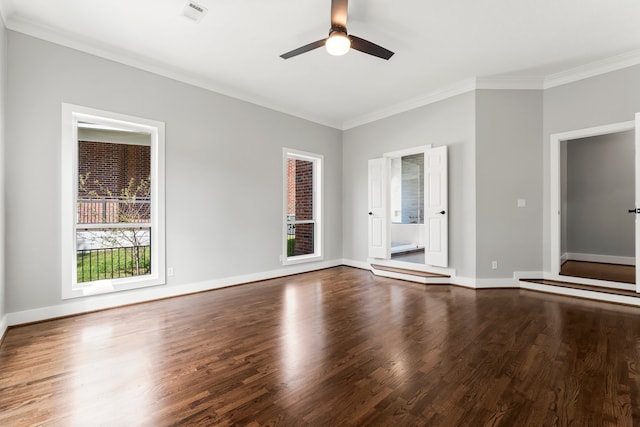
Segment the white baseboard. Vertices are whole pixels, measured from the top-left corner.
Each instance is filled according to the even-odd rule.
[[[513,273],[513,278],[517,280],[522,279],[539,279],[544,278],[545,274],[545,272],[541,271],[517,271]]]
[[[519,288],[518,280],[511,278],[479,278],[455,277],[451,282],[451,284],[476,289],[512,288]]]
[[[5,313],[0,320],[0,342],[1,342],[7,330],[8,326],[8,317]]]
[[[4,321],[7,326],[16,325],[83,313],[137,303],[200,292],[246,283],[276,278],[338,266],[342,264],[342,259],[322,262],[296,265],[285,268],[263,272],[173,286],[160,286],[131,291],[96,296],[79,299],[57,305],[9,313],[5,316]]]
[[[476,289],[481,289],[504,288],[519,288],[519,283],[517,279],[511,278],[482,278],[480,279],[476,279]]]
[[[562,254],[560,258],[560,263],[561,265],[565,262],[569,260],[569,254],[565,252],[565,253]]]
[[[615,303],[636,306],[640,306],[640,298],[614,294],[602,292],[598,292],[579,289],[560,287],[528,282],[520,282],[520,288],[525,289],[561,295]]]
[[[424,277],[411,275],[395,272],[383,270],[372,269],[375,273],[376,277],[377,276],[396,279],[418,283],[425,284],[427,283]]]
[[[64,302],[58,305],[14,312],[5,314],[0,320],[0,337],[4,334],[9,326],[45,320],[53,318],[78,314],[132,304],[216,289],[246,283],[270,279],[344,265],[366,270],[371,270],[370,263],[348,259],[340,259],[307,264],[301,264],[275,270],[173,286],[160,286],[125,292],[88,297]],[[475,289],[498,288],[515,288],[534,289],[542,287],[518,281],[522,278],[541,278],[559,280],[557,275],[552,275],[547,272],[514,272],[514,278],[476,278],[453,276],[448,280],[437,279],[439,284],[446,282],[455,285]],[[413,276],[407,276],[400,273],[385,272],[387,277],[393,277],[421,283],[431,283],[434,279],[417,279]],[[622,288],[618,285],[607,282],[582,279],[587,284]],[[595,299],[594,295],[571,290],[567,291],[566,295]],[[618,301],[617,296],[609,297],[599,298],[606,301],[628,303],[627,299]],[[635,285],[627,285],[630,290]]]
[[[452,279],[450,283],[453,285],[469,288],[474,289],[476,289],[476,279],[474,278],[463,277],[461,276],[456,276],[456,277]]]
[[[548,280],[572,283],[607,288],[635,291],[636,287],[635,284],[616,282],[594,279],[585,278],[570,276],[563,276],[556,274],[552,274],[547,272],[543,274],[542,279]],[[522,277],[526,279],[528,277]]]
[[[392,259],[388,260],[380,259],[368,258],[367,261],[368,264],[376,264],[391,267],[406,269],[451,276],[452,278],[456,276],[456,270],[452,268],[446,268],[429,265],[418,263],[413,263],[394,260]]]
[[[366,262],[358,261],[350,259],[342,259],[342,264],[348,266],[352,267],[366,270],[370,270],[371,269],[370,265]]]
[[[614,256],[606,255],[593,254],[577,253],[565,253],[561,258],[561,263],[568,260],[581,261],[603,263],[613,264],[630,265],[635,265],[635,257]]]

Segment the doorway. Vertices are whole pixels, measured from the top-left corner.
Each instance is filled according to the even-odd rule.
[[[551,135],[551,159],[550,166],[551,178],[550,229],[551,279],[626,289],[637,289],[638,273],[635,268],[637,256],[636,250],[640,236],[636,213],[639,197],[637,154],[640,143],[635,130],[640,114],[636,114],[636,121],[625,122]]]
[[[635,218],[627,209],[634,206],[635,168],[634,161],[635,149],[633,129],[602,135],[561,141],[561,197],[562,203],[561,216],[562,230],[560,275],[635,284],[635,241],[634,236]]]
[[[424,264],[425,260],[424,243],[424,153],[420,153],[390,158],[390,211],[391,215],[390,234],[390,251],[392,260]]]
[[[448,232],[447,147],[422,146],[411,149],[387,153],[381,158],[369,160],[368,195],[368,224],[369,258],[397,261],[440,267],[448,267]]]

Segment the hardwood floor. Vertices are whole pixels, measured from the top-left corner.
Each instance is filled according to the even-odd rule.
[[[563,263],[561,267],[560,275],[585,278],[603,280],[626,283],[636,283],[635,272],[635,266],[627,265],[600,263],[569,260]]]
[[[640,424],[640,322],[639,309],[520,290],[475,290],[441,285],[421,285],[375,276],[367,271],[340,266],[332,269],[9,329],[0,351],[0,426],[45,426],[294,425],[343,425],[524,426],[553,425],[631,426]]]

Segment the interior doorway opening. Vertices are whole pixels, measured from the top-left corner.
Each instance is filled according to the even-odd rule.
[[[561,266],[560,275],[635,284],[635,241],[634,236],[635,218],[627,209],[634,206],[635,182],[635,171],[634,158],[635,154],[634,131],[629,130],[607,134],[561,141],[561,222],[562,226],[561,245]]]
[[[424,245],[424,153],[414,154],[391,158],[390,163],[390,211],[391,215],[390,236],[390,251],[392,260],[425,264]]]
[[[638,166],[640,140],[635,131],[640,114],[636,114],[636,120],[551,135],[551,178],[550,231],[551,279],[630,290],[637,290],[638,274],[635,268],[640,234],[636,215],[640,192]]]
[[[388,153],[379,158],[369,160],[368,204],[369,258],[405,262],[443,268],[448,268],[448,173],[447,146],[423,146],[410,149]]]

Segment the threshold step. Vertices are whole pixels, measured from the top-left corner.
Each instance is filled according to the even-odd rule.
[[[521,282],[525,282],[557,287],[564,288],[568,288],[614,295],[618,295],[627,297],[640,298],[640,294],[633,291],[606,287],[586,285],[576,283],[542,279],[520,279]]]
[[[428,278],[450,278],[450,276],[448,275],[415,270],[393,267],[386,266],[378,264],[371,264],[371,267],[377,270],[386,271],[403,274],[421,277]]]

